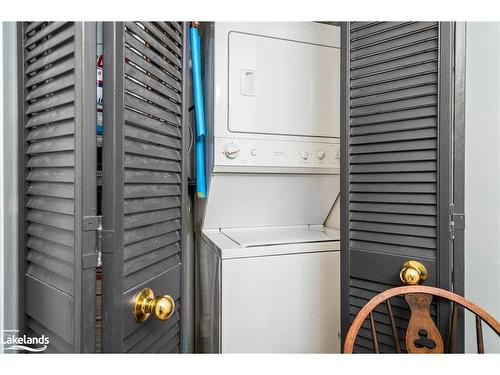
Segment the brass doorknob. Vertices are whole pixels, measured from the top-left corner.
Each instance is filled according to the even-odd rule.
[[[410,285],[415,285],[422,284],[427,278],[427,271],[424,265],[417,261],[411,260],[404,263],[400,271],[400,278],[405,284]]]
[[[166,320],[173,314],[175,307],[175,303],[173,299],[170,295],[163,295],[155,298],[153,291],[149,288],[143,288],[134,298],[133,314],[136,321],[141,322],[145,321],[152,315],[159,320]]]

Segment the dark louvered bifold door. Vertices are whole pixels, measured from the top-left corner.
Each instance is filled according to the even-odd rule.
[[[449,183],[451,111],[452,25],[433,22],[353,22],[344,29],[343,40],[345,83],[346,90],[343,141],[342,197],[343,201],[343,338],[349,325],[364,304],[376,294],[401,283],[399,276],[400,267],[407,260],[418,260],[426,266],[430,276],[425,284],[451,290],[450,268],[449,211],[450,189]],[[395,352],[387,309],[382,305],[374,313],[381,352]],[[404,351],[404,331],[408,323],[409,309],[403,298],[391,301]],[[374,351],[369,321],[365,321],[355,345],[356,352]],[[433,304],[432,313],[442,331],[446,333],[448,319],[447,306]]]
[[[19,109],[20,159],[20,241],[22,258],[21,271],[21,328],[27,335],[37,337],[45,335],[50,341],[46,352],[93,352],[95,348],[95,287],[96,241],[95,233],[84,230],[83,217],[96,215],[96,167],[95,102],[96,98],[95,41],[95,23],[47,22],[19,23],[18,43],[19,47]]]
[[[105,23],[103,27],[104,53],[104,98],[103,175],[103,219],[104,235],[102,311],[103,317],[103,352],[180,352],[181,346],[182,211],[182,199],[186,186],[182,171],[182,141],[185,107],[185,24],[173,22],[128,22],[124,23]],[[175,301],[175,312],[167,321],[160,321],[151,316],[145,323],[135,322],[132,312],[134,296],[145,287],[151,288],[156,295],[169,294]]]

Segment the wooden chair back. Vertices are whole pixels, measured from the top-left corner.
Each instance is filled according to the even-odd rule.
[[[359,312],[351,325],[344,344],[344,353],[352,353],[355,341],[363,322],[369,318],[374,352],[379,354],[379,345],[373,312],[375,308],[381,304],[385,303],[391,327],[393,341],[397,353],[401,353],[401,348],[391,304],[390,298],[403,295],[411,310],[410,318],[405,336],[405,342],[408,353],[444,353],[445,347],[441,334],[431,317],[430,308],[434,296],[448,300],[452,302],[448,351],[454,353],[456,346],[458,305],[475,314],[476,320],[477,353],[484,353],[482,322],[486,323],[500,338],[500,323],[491,315],[473,303],[454,293],[439,288],[417,285],[390,288],[372,298]]]

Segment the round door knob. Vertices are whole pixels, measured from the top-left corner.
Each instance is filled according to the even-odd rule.
[[[400,278],[405,284],[410,285],[415,285],[422,284],[427,278],[427,271],[424,265],[417,261],[412,260],[404,263],[400,271]]]
[[[175,303],[172,297],[168,295],[159,296],[155,298],[153,291],[149,288],[143,288],[134,298],[133,314],[136,321],[140,322],[144,322],[152,315],[159,320],[167,320],[173,313],[175,309]]]
[[[324,151],[323,150],[319,150],[317,153],[317,158],[320,160],[324,159],[324,158],[326,155]]]
[[[230,144],[225,147],[224,153],[228,158],[233,159],[237,157],[239,152],[239,151],[238,147],[234,144]]]

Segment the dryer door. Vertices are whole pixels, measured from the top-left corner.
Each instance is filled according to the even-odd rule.
[[[339,137],[340,49],[331,46],[317,45],[269,37],[232,32],[229,36],[229,130],[235,132],[325,137]]]

